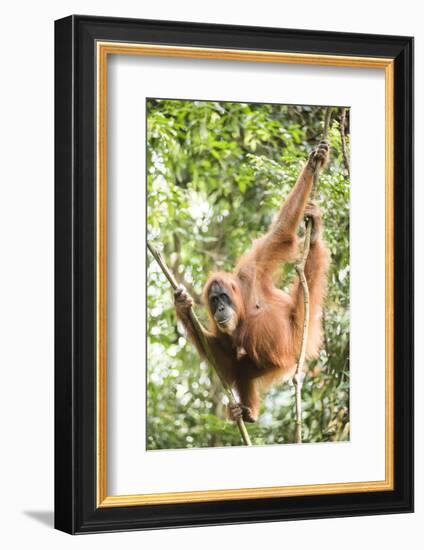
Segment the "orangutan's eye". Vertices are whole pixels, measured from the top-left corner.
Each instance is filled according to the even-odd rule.
[[[220,295],[221,300],[228,305],[231,303],[231,302],[228,295],[223,293],[223,294]]]

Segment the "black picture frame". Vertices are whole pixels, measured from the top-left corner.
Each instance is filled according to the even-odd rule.
[[[241,523],[409,512],[413,511],[413,39],[409,37],[356,34],[302,30],[233,26],[72,15],[55,22],[55,527],[71,534],[139,529]],[[387,58],[394,59],[394,319],[394,490],[386,491],[188,503],[106,507],[97,507],[96,439],[96,101],[94,92],[96,85],[96,44],[99,40],[262,51]]]

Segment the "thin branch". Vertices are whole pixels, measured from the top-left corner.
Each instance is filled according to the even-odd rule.
[[[329,357],[329,346],[327,334],[327,320],[326,311],[324,308],[322,316],[323,331],[324,339],[324,349],[326,353],[326,356]]]
[[[231,405],[236,405],[237,402],[231,389],[222,374],[221,370],[214,357],[207,340],[203,332],[202,327],[195,313],[191,307],[189,310],[189,317],[193,327],[201,343],[207,360],[216,372],[221,382]],[[147,243],[147,247],[155,259],[174,290],[178,289],[178,282],[173,273],[169,270],[161,253],[149,243]],[[252,445],[250,438],[245,425],[243,419],[239,418],[236,422],[242,438],[245,445],[250,446]]]
[[[301,258],[295,266],[303,292],[304,304],[304,311],[303,330],[300,350],[293,381],[295,392],[296,421],[295,440],[296,443],[302,443],[302,400],[301,396],[302,384],[302,375],[306,354],[310,312],[309,295],[309,290],[304,270],[309,253],[312,227],[312,220],[308,219],[306,223],[305,235],[303,251]],[[322,138],[324,141],[327,137],[331,119],[332,108],[327,107],[325,113],[324,125]],[[314,180],[311,195],[314,196],[319,177],[319,170],[317,170],[314,176]]]
[[[350,165],[348,156],[347,151],[347,146],[345,129],[346,127],[346,115],[347,109],[343,107],[341,111],[340,130],[341,137],[342,151],[343,157],[348,177],[350,178]]]

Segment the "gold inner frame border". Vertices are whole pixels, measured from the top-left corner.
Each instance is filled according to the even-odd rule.
[[[282,497],[385,491],[394,489],[394,320],[394,102],[394,60],[390,58],[380,58],[311,54],[158,45],[135,43],[96,41],[97,82],[96,96],[97,104],[97,176],[96,180],[97,196],[97,251],[96,260],[97,282],[97,297],[96,373],[97,387],[96,433],[97,507],[139,506],[153,504],[165,504]],[[385,280],[385,479],[377,481],[362,481],[356,482],[212,490],[122,495],[109,496],[107,492],[107,77],[108,55],[128,55],[258,62],[360,68],[384,69],[385,75]]]

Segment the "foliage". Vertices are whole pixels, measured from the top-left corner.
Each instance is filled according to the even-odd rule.
[[[155,244],[162,243],[165,259],[199,304],[202,287],[211,269],[232,269],[237,258],[249,248],[252,240],[266,231],[277,209],[293,185],[306,158],[321,137],[324,115],[323,107],[198,101],[149,100],[147,106],[148,238]],[[226,420],[226,402],[219,381],[185,337],[181,326],[177,324],[170,287],[154,260],[148,255],[148,359],[147,448],[154,449],[241,445],[240,436],[234,424]],[[329,136],[332,149],[331,166],[320,177],[318,200],[323,212],[326,240],[331,252],[331,266],[324,321],[325,333],[324,344],[318,360],[310,364],[303,390],[304,442],[345,440],[349,438],[349,177],[343,162],[340,128],[341,109],[334,108]],[[254,444],[292,443],[294,436],[294,388],[286,384],[273,388],[264,399],[259,422],[247,427]],[[281,288],[287,288],[293,275],[291,266],[286,267]],[[203,308],[196,305],[196,313],[206,322]]]

